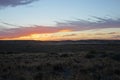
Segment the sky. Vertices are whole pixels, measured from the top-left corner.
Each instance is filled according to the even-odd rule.
[[[0,0],[0,40],[39,40],[43,41],[60,40],[80,40],[93,39],[97,39],[120,40],[120,0]]]

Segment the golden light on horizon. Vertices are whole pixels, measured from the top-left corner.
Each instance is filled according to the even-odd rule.
[[[15,37],[11,38],[7,37],[9,38],[3,38],[0,40],[33,40],[48,41],[55,41],[58,40],[56,41],[63,40],[78,40],[93,39],[120,39],[112,36],[119,36],[120,32],[119,31],[120,29],[113,31],[113,29],[107,29],[95,30],[81,31],[73,31],[69,29],[65,29],[63,30],[58,31],[60,32],[51,33],[47,33],[37,34],[33,34],[25,36],[16,37],[14,38]]]
[[[72,32],[72,30],[68,29],[64,29],[62,30],[58,31],[60,32]]]

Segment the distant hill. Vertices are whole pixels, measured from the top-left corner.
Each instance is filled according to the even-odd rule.
[[[97,49],[102,50],[106,49],[110,50],[114,49],[115,50],[119,50],[120,48],[120,40],[86,40],[70,41],[40,41],[24,40],[5,40],[7,41],[1,40],[0,43],[0,52],[3,53],[3,52],[5,53],[18,52],[16,53],[21,52],[60,52],[65,51],[67,52],[74,51],[72,52],[77,51],[83,51]]]
[[[42,41],[28,40],[0,40],[0,44],[30,44],[28,43],[33,44],[37,44],[50,45],[51,44],[52,45],[56,45],[56,44],[60,45],[65,44],[120,44],[120,40],[70,40],[56,41]]]

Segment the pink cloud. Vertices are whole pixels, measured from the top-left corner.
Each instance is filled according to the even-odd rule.
[[[24,27],[16,28],[4,29],[0,31],[0,36],[1,40],[3,38],[14,38],[24,36],[28,36],[32,34],[40,34],[51,33],[55,33],[65,29],[65,28],[54,27],[46,26],[33,26],[31,27]]]

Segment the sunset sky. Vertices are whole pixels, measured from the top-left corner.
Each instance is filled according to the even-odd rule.
[[[44,41],[55,40],[77,40],[96,39],[105,39],[120,40],[120,0],[0,0],[0,40],[40,40]]]

